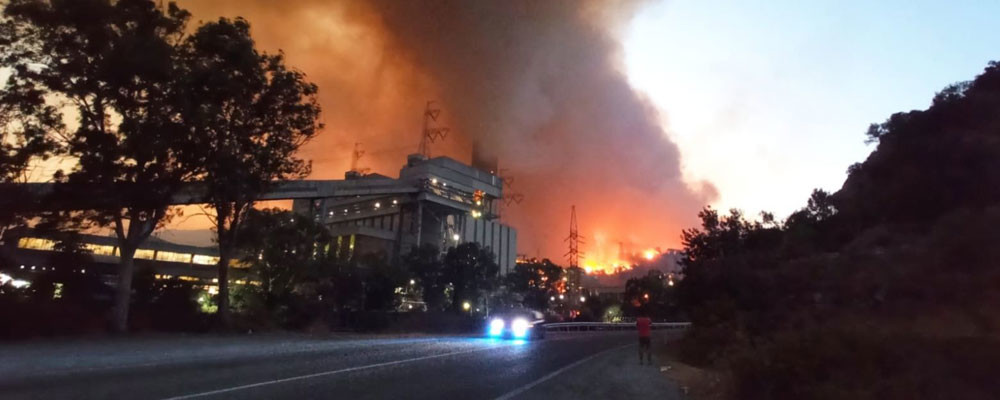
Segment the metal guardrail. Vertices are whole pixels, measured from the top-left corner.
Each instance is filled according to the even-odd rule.
[[[560,323],[552,323],[542,324],[546,331],[615,331],[636,330],[636,323],[616,323],[594,322],[564,322]],[[652,323],[652,328],[663,330],[684,329],[690,326],[691,322],[660,322],[658,323]]]

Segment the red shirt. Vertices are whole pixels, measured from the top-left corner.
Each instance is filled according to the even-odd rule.
[[[646,317],[641,317],[636,319],[636,326],[640,337],[650,337],[651,333],[651,320]]]

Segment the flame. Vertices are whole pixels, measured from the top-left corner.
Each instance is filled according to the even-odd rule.
[[[198,20],[242,16],[251,21],[258,48],[274,53],[282,49],[289,65],[306,73],[308,80],[319,85],[325,131],[302,149],[301,157],[313,160],[312,179],[340,179],[349,167],[354,144],[361,142],[368,153],[359,165],[393,177],[408,154],[416,150],[420,135],[420,113],[429,98],[440,102],[445,124],[455,133],[433,147],[433,156],[445,155],[467,164],[474,142],[493,154],[517,183],[506,193],[523,193],[527,201],[504,209],[504,222],[518,230],[518,247],[537,251],[536,257],[556,259],[566,251],[563,239],[571,204],[577,207],[581,236],[606,238],[587,242],[584,249],[591,272],[626,269],[643,262],[641,250],[652,244],[677,247],[680,229],[697,225],[697,211],[718,196],[711,183],[684,181],[679,150],[661,126],[662,119],[643,94],[633,89],[620,69],[623,61],[616,33],[630,20],[640,2],[531,2],[442,2],[431,8],[420,2],[376,1],[305,1],[275,3],[263,0],[180,1]],[[488,14],[494,23],[484,24],[476,17]],[[470,43],[484,46],[469,53]]]
[[[632,269],[633,265],[627,262],[616,260],[605,261],[594,259],[586,259],[582,262],[582,266],[586,274],[612,274]]]
[[[581,266],[586,274],[612,274],[633,269],[637,265],[653,261],[662,256],[662,252],[659,247],[648,248],[640,252],[632,251],[628,252],[619,246],[612,246],[610,239],[604,234],[600,232],[594,235],[595,243],[581,262]],[[609,257],[608,254],[614,254],[616,251],[619,257]]]

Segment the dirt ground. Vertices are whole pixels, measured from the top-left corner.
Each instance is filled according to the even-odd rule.
[[[687,399],[698,400],[726,400],[731,398],[726,392],[725,376],[719,372],[687,365],[679,361],[677,354],[677,339],[656,342],[653,349],[656,361],[660,366],[661,372],[666,378],[675,382]]]

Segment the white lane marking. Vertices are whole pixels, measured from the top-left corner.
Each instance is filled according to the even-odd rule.
[[[494,346],[492,347],[480,348],[426,356],[393,361],[335,370],[267,381],[215,390],[185,395],[167,398],[163,400],[177,400],[197,398],[236,391],[269,385],[294,381],[338,374],[381,367],[406,363],[449,356],[468,353],[495,349],[504,347],[506,346]]]
[[[564,372],[588,361],[596,357],[609,352],[627,347],[635,346],[633,343],[604,350],[565,366],[539,379],[496,398],[495,400],[509,400],[542,383]]]

